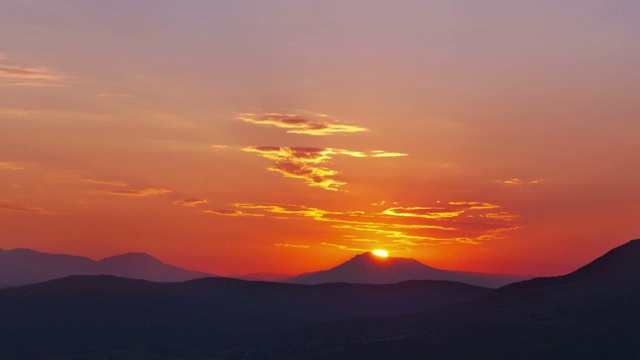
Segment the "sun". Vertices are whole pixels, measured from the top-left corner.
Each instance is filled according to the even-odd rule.
[[[372,254],[376,256],[385,258],[388,257],[388,252],[384,250],[378,249],[372,251]]]

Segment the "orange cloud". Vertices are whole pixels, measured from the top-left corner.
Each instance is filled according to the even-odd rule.
[[[173,202],[176,204],[188,207],[195,207],[201,205],[203,205],[209,203],[209,201],[205,199],[182,199],[184,200],[180,200]]]
[[[25,168],[25,166],[21,164],[12,162],[0,162],[0,170],[24,170]]]
[[[265,215],[261,214],[253,213],[248,213],[238,210],[203,210],[204,213],[222,216],[241,217],[262,217]]]
[[[106,180],[90,178],[84,178],[79,176],[78,178],[82,181],[85,182],[94,184],[103,185],[122,187],[126,187],[129,185],[128,184],[121,181],[111,180]]]
[[[263,157],[273,161],[274,165],[267,170],[279,172],[285,177],[305,180],[309,186],[322,188],[326,190],[337,191],[347,183],[334,178],[340,172],[320,165],[330,162],[335,155],[344,155],[358,158],[373,157],[394,157],[407,156],[407,154],[397,153],[388,153],[378,150],[370,153],[343,149],[329,148],[297,147],[287,147],[264,146],[260,147],[247,147],[242,149],[242,151],[256,153]]]
[[[434,219],[438,219],[456,217],[463,213],[465,210],[451,211],[447,211],[443,208],[427,207],[392,207],[394,208],[389,208],[381,212],[382,214],[392,216],[413,217],[417,218]]]
[[[54,73],[48,67],[36,67],[6,63],[6,56],[3,55],[0,59],[0,84],[6,86],[59,86],[63,77]]]
[[[169,193],[173,191],[161,188],[149,188],[147,189],[142,189],[136,190],[132,189],[122,190],[117,190],[107,191],[106,193],[113,195],[123,196],[142,197],[148,196]]]
[[[226,145],[215,144],[210,145],[208,146],[213,149],[215,151],[220,151],[225,150],[230,147]]]
[[[520,229],[520,227],[511,223],[519,217],[506,211],[496,212],[491,210],[500,206],[482,202],[459,202],[446,203],[437,207],[420,206],[406,207],[391,207],[380,212],[368,213],[364,211],[331,211],[307,206],[287,204],[258,204],[244,203],[232,204],[237,210],[229,210],[210,213],[228,216],[263,216],[276,219],[301,221],[305,219],[327,223],[329,227],[343,232],[343,237],[349,239],[338,242],[334,241],[330,244],[347,250],[363,250],[356,244],[369,243],[379,243],[387,248],[406,249],[415,246],[448,243],[479,244],[486,241],[505,237],[504,232]],[[359,233],[370,234],[364,237],[353,235]],[[243,213],[244,210],[251,210],[250,214]]]
[[[42,208],[26,206],[12,203],[8,200],[4,199],[0,199],[0,210],[26,213],[30,213],[44,215],[56,215],[56,213]]]
[[[324,120],[311,119],[292,114],[280,114],[276,113],[260,114],[244,113],[238,115],[236,119],[255,124],[277,126],[275,127],[287,129],[286,133],[297,134],[301,134],[319,136],[323,136],[344,133],[348,133],[365,132],[370,130],[363,127],[352,125],[347,125]]]
[[[520,217],[518,216],[520,215],[513,214],[506,212],[498,212],[496,213],[489,213],[482,215],[484,217],[488,219],[493,219],[507,221],[512,221]]]
[[[524,180],[517,178],[511,178],[513,179],[497,180],[496,182],[506,185],[511,185],[515,186],[528,185],[540,184],[545,180],[543,179]]]
[[[275,243],[274,246],[289,248],[295,248],[302,249],[311,247],[309,245],[299,244],[281,243]]]
[[[323,245],[335,247],[341,250],[353,251],[360,252],[366,252],[371,250],[369,249],[354,247],[348,245],[325,242],[320,243]]]

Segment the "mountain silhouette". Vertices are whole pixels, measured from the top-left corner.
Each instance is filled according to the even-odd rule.
[[[91,354],[115,351],[109,358],[122,358],[124,349],[130,352],[129,358],[193,357],[193,353],[216,354],[222,352],[229,356],[232,349],[255,344],[257,336],[263,338],[315,322],[350,318],[357,316],[385,316],[422,311],[439,306],[480,296],[492,290],[460,283],[429,281],[413,281],[389,285],[329,284],[312,286],[266,282],[252,282],[226,278],[207,278],[178,283],[159,283],[106,276],[74,276],[42,283],[0,290],[0,358],[37,358],[41,356],[68,354],[74,358],[91,358]]]
[[[250,273],[248,274],[237,274],[230,277],[232,278],[250,281],[261,281],[280,282],[284,282],[292,277],[292,274],[269,273]]]
[[[414,259],[397,257],[380,257],[368,252],[356,256],[342,264],[328,270],[299,275],[286,280],[291,283],[306,284],[339,283],[337,282],[371,284],[388,284],[411,280],[431,280],[454,281],[485,287],[494,288],[531,278],[530,276],[491,274],[444,270],[434,268],[421,263]]]
[[[636,359],[640,351],[640,344],[637,340],[640,332],[640,240],[635,240],[614,249],[580,269],[563,276],[533,279],[505,286],[478,298],[415,314],[384,319],[367,319],[317,325],[302,336],[291,335],[277,346],[281,351],[272,358],[289,358],[288,353],[295,353],[298,358],[323,359],[330,351],[332,359],[366,358],[371,359],[401,358],[406,359],[422,359],[426,353],[435,358],[458,359],[478,358],[505,359]]]
[[[576,271],[563,276],[530,279],[493,290],[455,282],[420,280],[385,285],[332,283],[317,285],[245,281],[226,278],[204,278],[185,282],[161,283],[104,276],[75,276],[29,285],[0,290],[0,358],[66,358],[89,359],[119,358],[324,359],[453,359],[637,359],[640,352],[640,271],[640,240],[635,240],[612,250]],[[357,257],[351,260],[370,275],[369,263],[379,259]],[[413,260],[404,259],[399,262],[410,268],[418,267]],[[128,262],[140,255],[107,261]]]
[[[141,253],[132,253],[109,257],[97,262],[89,258],[69,255],[45,253],[27,249],[16,249],[12,250],[0,250],[0,288],[30,284],[66,277],[72,275],[111,275],[128,278],[165,282],[171,282],[184,281],[198,278],[214,276],[210,274],[185,270],[171,265],[165,264],[150,255]]]

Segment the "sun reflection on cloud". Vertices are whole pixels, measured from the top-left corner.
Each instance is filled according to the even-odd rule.
[[[388,248],[403,249],[424,245],[460,243],[467,244],[479,244],[485,241],[503,238],[505,232],[520,229],[518,225],[512,224],[519,216],[506,211],[495,212],[499,205],[480,202],[468,202],[458,201],[446,203],[437,207],[421,206],[399,207],[388,208],[378,212],[354,211],[333,211],[299,205],[285,204],[236,203],[231,205],[236,209],[221,211],[204,210],[209,213],[226,216],[260,216],[276,219],[301,221],[305,219],[324,223],[342,235],[342,239],[324,243],[347,250],[364,250],[361,245],[365,243],[374,243]],[[357,234],[370,234],[364,236]]]
[[[347,183],[334,178],[340,172],[321,165],[326,164],[332,160],[334,156],[341,155],[359,158],[374,157],[403,157],[408,155],[401,153],[386,153],[379,150],[372,152],[366,152],[332,148],[294,147],[260,146],[254,147],[245,147],[241,151],[256,153],[262,157],[273,161],[273,166],[267,169],[280,173],[285,177],[305,180],[309,186],[316,187],[332,191],[337,191]]]
[[[262,125],[269,125],[285,129],[287,133],[296,134],[300,134],[318,136],[324,136],[343,133],[350,133],[365,132],[370,130],[363,127],[343,124],[326,120],[327,116],[320,116],[322,120],[304,117],[294,114],[288,114],[270,113],[264,114],[242,113],[237,116],[237,119],[245,122]]]

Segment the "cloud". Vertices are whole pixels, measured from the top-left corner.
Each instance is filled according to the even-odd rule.
[[[365,152],[342,149],[330,148],[262,146],[260,147],[245,147],[241,151],[256,153],[260,156],[273,161],[273,166],[267,169],[281,173],[284,177],[302,179],[310,186],[332,191],[337,191],[347,183],[334,178],[339,172],[322,165],[330,162],[335,155],[341,155],[359,158],[374,157],[396,157],[407,156],[407,154],[397,153],[388,153],[378,150],[371,152]]]
[[[7,78],[12,78],[26,80],[58,80],[62,77],[52,74],[49,68],[43,67],[30,67],[4,64],[0,64],[0,77]]]
[[[37,214],[44,215],[56,215],[56,213],[42,208],[26,206],[12,203],[8,200],[4,199],[0,199],[0,210],[27,213]]]
[[[356,247],[352,247],[348,245],[325,242],[320,243],[326,246],[330,246],[335,247],[341,250],[353,251],[360,252],[367,252],[371,250],[371,249],[360,248]]]
[[[493,219],[507,221],[512,221],[520,217],[519,215],[513,214],[506,212],[498,212],[494,213],[488,213],[481,216],[488,219]]]
[[[231,204],[238,208],[244,209],[261,210],[271,213],[278,214],[297,215],[316,218],[330,214],[341,214],[341,212],[334,212],[323,210],[316,208],[299,205],[281,204],[259,204],[241,203]]]
[[[204,213],[216,215],[220,216],[241,217],[262,217],[266,215],[262,214],[252,213],[248,213],[238,210],[211,210],[207,209],[209,210],[203,210],[202,212]]]
[[[458,216],[465,211],[461,210],[448,210],[444,208],[432,207],[392,207],[394,208],[389,208],[382,211],[382,214],[392,216],[413,217],[417,218],[434,219],[450,218]]]
[[[220,151],[225,150],[229,148],[229,146],[225,145],[216,144],[212,144],[208,146],[215,151]]]
[[[180,200],[173,202],[176,204],[188,207],[195,207],[209,203],[209,201],[205,199],[182,199],[184,200]]]
[[[161,188],[147,188],[149,189],[144,189],[134,190],[136,189],[116,190],[108,191],[105,193],[112,195],[124,196],[141,197],[169,193],[173,191]]]
[[[0,162],[0,170],[24,170],[25,168],[26,167],[22,164],[13,162]]]
[[[89,178],[85,178],[78,176],[78,177],[81,181],[94,184],[112,186],[123,187],[127,187],[128,185],[127,183],[120,181],[112,180],[108,180]]]
[[[529,185],[533,185],[542,183],[545,180],[543,179],[524,180],[517,178],[511,178],[513,179],[497,180],[495,181],[501,184],[516,186]]]
[[[435,206],[424,206],[390,207],[374,213],[360,210],[344,211],[335,211],[301,205],[262,203],[242,203],[232,204],[235,210],[211,212],[218,215],[231,216],[259,216],[288,221],[301,221],[308,220],[327,223],[329,229],[340,231],[345,240],[326,243],[347,250],[362,250],[363,244],[379,244],[385,248],[402,249],[410,249],[411,247],[438,244],[479,244],[486,241],[504,238],[506,232],[521,229],[513,223],[520,217],[507,211],[495,211],[499,205],[484,202],[464,201],[453,201],[445,203],[439,203]],[[250,211],[249,215],[243,211]]]
[[[286,248],[293,248],[302,249],[311,247],[309,245],[299,244],[281,243],[276,243],[272,245]]]
[[[2,85],[9,86],[58,86],[60,81],[65,78],[51,71],[51,69],[47,67],[36,67],[6,63],[6,56],[0,56],[0,80],[2,80]]]
[[[287,129],[286,133],[297,134],[301,134],[317,136],[323,136],[344,133],[348,133],[365,132],[370,130],[363,127],[352,125],[341,124],[335,121],[327,121],[323,119],[313,119],[292,114],[280,114],[276,113],[260,114],[244,113],[238,115],[236,119],[255,124],[275,126],[279,128]],[[326,116],[321,117],[326,119]]]

